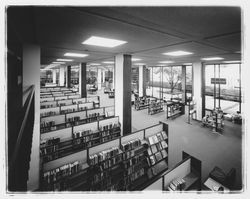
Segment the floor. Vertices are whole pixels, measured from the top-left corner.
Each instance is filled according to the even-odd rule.
[[[192,120],[190,125],[187,122],[187,116],[183,115],[174,119],[166,120],[166,113],[162,112],[154,115],[148,115],[147,109],[136,111],[132,106],[132,130],[134,131],[142,129],[158,123],[161,121],[166,122],[169,126],[169,168],[173,168],[180,160],[181,162],[182,151],[186,152],[202,161],[202,182],[207,178],[210,171],[216,166],[220,167],[222,169],[227,173],[232,168],[236,168],[236,177],[235,190],[241,190],[242,184],[242,167],[243,163],[242,158],[242,137],[244,137],[242,134],[241,125],[234,124],[231,122],[225,121],[224,131],[220,134],[214,133],[209,129],[205,127],[202,127],[200,122]],[[95,94],[100,96],[101,106],[109,106],[114,104],[114,99],[108,98],[108,95],[103,93],[102,89]]]

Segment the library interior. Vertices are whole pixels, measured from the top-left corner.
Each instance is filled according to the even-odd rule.
[[[84,193],[92,191],[159,191],[163,193],[205,192],[241,193],[244,189],[244,132],[244,108],[242,42],[242,11],[240,7],[192,6],[167,7],[125,6],[9,6],[6,10],[6,68],[7,72],[6,121],[7,130],[6,147],[7,153],[6,161],[7,169],[6,190],[11,193],[27,192],[46,193],[55,193],[67,191]]]

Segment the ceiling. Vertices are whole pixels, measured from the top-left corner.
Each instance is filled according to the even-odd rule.
[[[47,65],[59,58],[66,58],[62,55],[67,52],[84,53],[90,54],[88,57],[75,59],[72,64],[78,64],[79,62],[96,63],[101,63],[105,60],[113,60],[116,54],[125,53],[129,53],[134,57],[142,59],[140,62],[144,63],[149,66],[156,66],[159,61],[172,60],[176,64],[200,61],[202,57],[218,56],[222,57],[226,60],[241,60],[241,11],[239,7],[40,7],[9,7],[8,12],[7,21],[16,32],[22,42],[29,42],[37,44],[41,46],[41,65]],[[118,47],[110,48],[100,47],[80,44],[92,35],[128,41],[127,43]],[[184,50],[194,53],[191,55],[178,57],[174,57],[163,55],[162,53],[176,50]]]

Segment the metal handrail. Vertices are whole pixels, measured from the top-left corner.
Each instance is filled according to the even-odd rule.
[[[26,102],[28,102],[26,110],[24,116],[24,118],[22,122],[21,127],[19,131],[15,147],[10,163],[10,169],[11,167],[12,169],[15,164],[18,153],[18,152],[20,149],[20,144],[23,136],[25,125],[26,125],[29,112],[31,105],[32,99],[35,91],[35,87],[36,86],[32,85],[26,90],[29,90],[30,93],[28,98],[27,98]]]

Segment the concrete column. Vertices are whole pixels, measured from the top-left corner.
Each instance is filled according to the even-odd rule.
[[[105,70],[102,70],[102,83],[105,83]]]
[[[114,77],[115,87],[115,115],[119,117],[121,125],[122,133],[122,135],[125,135],[131,133],[131,55],[126,55],[120,54],[115,57],[115,73]]]
[[[65,67],[60,67],[59,72],[59,86],[65,86],[65,81],[64,83],[65,79]]]
[[[56,83],[56,69],[53,69],[52,72],[52,77],[53,83]]]
[[[40,46],[28,44],[23,45],[23,85],[24,87],[34,85],[35,87],[35,109],[34,126],[33,133],[32,144],[29,174],[29,178],[27,183],[27,187],[28,191],[34,190],[38,188],[39,186],[39,174],[40,162],[39,156],[40,156],[39,152],[40,144]]]
[[[193,99],[196,104],[197,114],[197,120],[202,120],[202,108],[204,105],[204,100],[202,100],[202,86],[204,86],[202,82],[203,82],[204,78],[203,77],[203,67],[201,62],[196,62],[194,63],[193,64]]]
[[[87,76],[86,71],[87,73],[86,63],[80,63],[79,68],[79,93],[83,99],[84,98],[87,97],[87,87],[86,89],[87,82],[86,84],[87,80]]]
[[[112,75],[112,77],[113,83],[112,81],[111,88],[114,89],[115,89],[115,68],[111,68],[110,72],[111,70],[112,74],[111,72]]]
[[[182,83],[181,81],[182,87],[182,93],[183,91],[182,98],[182,102],[185,103],[186,103],[186,99],[187,101],[186,96],[186,66],[183,65],[182,68],[182,79],[181,77]]]
[[[146,67],[145,65],[141,65],[140,67],[139,65],[139,96],[141,97],[146,95]]]
[[[97,69],[97,82],[98,90],[101,90],[102,86],[102,69],[98,68]]]
[[[71,66],[67,66],[67,83],[66,87],[70,88],[71,86]]]

